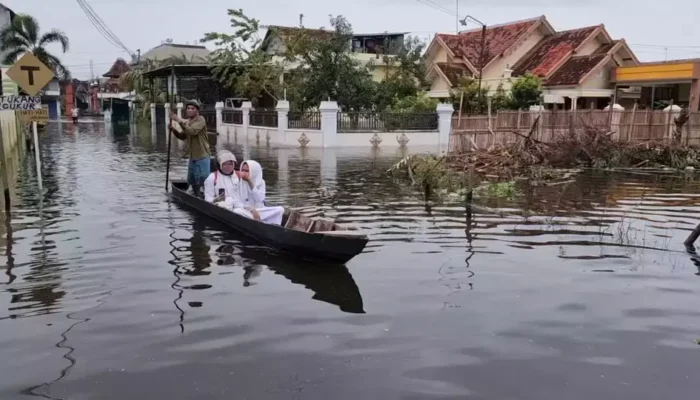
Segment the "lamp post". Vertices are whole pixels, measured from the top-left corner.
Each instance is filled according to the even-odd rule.
[[[481,89],[482,85],[482,77],[484,60],[485,42],[486,29],[486,25],[477,19],[469,15],[468,15],[463,19],[461,20],[461,24],[466,27],[467,25],[467,20],[470,20],[482,26],[481,35],[481,46],[479,60],[478,92],[479,98],[480,99],[479,106],[481,112],[481,105],[483,98]]]

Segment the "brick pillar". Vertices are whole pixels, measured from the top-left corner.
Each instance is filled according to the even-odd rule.
[[[66,117],[72,117],[72,110],[74,106],[74,96],[72,84],[72,80],[66,83],[64,93],[65,91],[65,113]]]
[[[695,112],[700,111],[700,79],[696,79],[691,82],[690,97],[690,103],[689,112]]]

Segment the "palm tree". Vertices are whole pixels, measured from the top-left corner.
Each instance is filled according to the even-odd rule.
[[[53,43],[57,43],[61,45],[64,54],[69,48],[69,40],[63,32],[54,29],[41,35],[38,22],[34,17],[24,14],[17,14],[11,23],[0,31],[0,49],[5,55],[2,61],[5,64],[12,64],[23,54],[27,51],[32,52],[39,60],[52,69],[55,74],[61,78],[66,79],[70,77],[70,72],[62,63],[59,58],[50,53],[46,50],[46,46]]]

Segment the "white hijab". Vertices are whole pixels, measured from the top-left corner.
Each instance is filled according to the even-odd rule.
[[[244,164],[248,165],[250,178],[253,183],[253,187],[264,194],[266,189],[261,166],[259,163],[253,160],[246,160],[241,163],[241,167]],[[256,208],[263,207],[264,203],[257,203],[252,194],[253,190],[248,182],[242,182],[239,186],[239,194],[242,201],[247,204]]]

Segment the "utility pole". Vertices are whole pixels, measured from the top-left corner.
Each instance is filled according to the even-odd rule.
[[[456,22],[455,20],[456,33],[459,34],[459,0],[455,0],[456,4],[456,10],[455,14]]]
[[[91,80],[94,80],[95,76],[94,71],[94,66],[92,58],[90,61],[90,68]]]
[[[305,14],[301,13],[299,15],[299,27],[302,28],[303,28],[303,21],[304,15]]]

